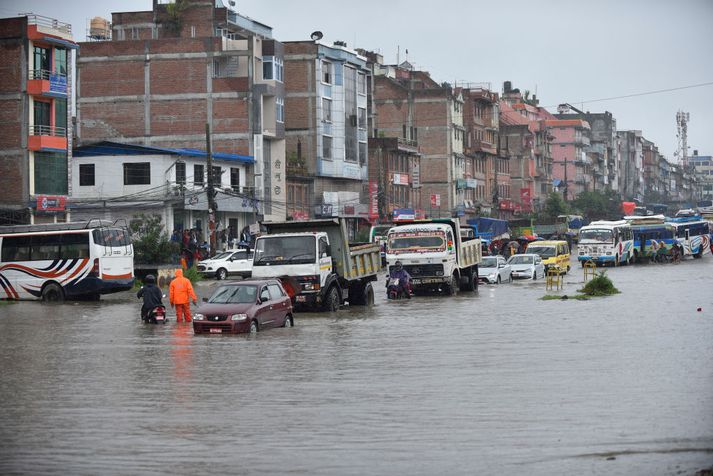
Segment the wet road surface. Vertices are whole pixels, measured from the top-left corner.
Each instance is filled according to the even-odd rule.
[[[294,328],[269,330],[254,336],[194,336],[190,325],[146,326],[138,320],[140,304],[131,294],[111,295],[96,303],[70,303],[54,306],[31,302],[0,305],[0,474],[294,474],[319,475],[406,474],[690,474],[713,465],[713,256],[687,261],[679,265],[643,265],[610,269],[608,273],[622,294],[588,301],[541,301],[546,292],[543,280],[481,286],[478,294],[461,294],[452,299],[434,296],[394,302],[384,300],[383,275],[376,286],[377,302],[373,309],[351,308],[332,314],[296,314]],[[562,293],[572,295],[581,286],[582,270],[575,264]],[[196,286],[200,298],[209,296],[216,283],[208,280]]]

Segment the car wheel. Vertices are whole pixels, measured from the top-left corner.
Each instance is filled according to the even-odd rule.
[[[501,278],[499,274],[497,277],[496,285],[497,283],[498,285],[501,284]]]
[[[285,321],[283,327],[289,328],[294,326],[293,318],[292,315],[288,314],[287,314],[285,318]]]
[[[252,334],[256,334],[259,330],[257,321],[253,320],[252,319],[250,326],[249,333]]]
[[[532,279],[533,281],[537,279],[537,274],[536,269],[534,272],[533,270]]]
[[[339,295],[337,290],[335,286],[332,286],[328,291],[324,302],[323,307],[326,312],[336,312],[339,308]]]
[[[227,270],[224,268],[220,268],[216,273],[216,279],[221,280],[225,280],[227,277]]]
[[[46,302],[63,302],[65,298],[63,288],[58,284],[53,282],[49,282],[42,290],[42,300]]]

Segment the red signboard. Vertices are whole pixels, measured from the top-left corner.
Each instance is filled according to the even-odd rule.
[[[37,195],[36,211],[64,211],[66,206],[66,196]]]
[[[521,202],[523,206],[528,205],[531,203],[531,194],[529,188],[521,188],[520,190],[520,194]]]
[[[434,208],[440,208],[441,205],[440,194],[431,194],[430,200],[431,202],[431,207]]]
[[[377,181],[369,181],[369,197],[370,201],[369,212],[369,221],[374,222],[379,218],[378,197],[378,193],[379,189]]]
[[[499,208],[503,210],[508,210],[512,209],[512,204],[510,200],[505,200],[505,199],[500,201]]]
[[[310,215],[306,212],[302,211],[293,211],[291,214],[293,220],[308,220]]]

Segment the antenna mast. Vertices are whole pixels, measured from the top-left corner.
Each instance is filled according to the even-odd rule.
[[[677,127],[678,150],[676,154],[680,162],[684,167],[688,165],[688,156],[687,149],[688,151],[687,138],[687,127],[690,120],[690,114],[679,110],[676,115]]]

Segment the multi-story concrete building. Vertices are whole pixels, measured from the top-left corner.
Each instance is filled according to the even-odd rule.
[[[617,131],[620,158],[619,171],[619,192],[623,199],[628,200],[637,200],[643,203],[645,190],[643,160],[643,140],[641,130],[632,130],[630,131]]]
[[[376,202],[376,209],[370,212],[371,221],[387,222],[406,217],[412,218],[425,217],[425,212],[422,207],[422,202],[420,182],[420,162],[421,154],[413,141],[395,137],[379,138],[371,137],[369,141],[369,181],[370,199]]]
[[[236,193],[244,198],[257,200],[258,214],[252,218],[285,219],[286,189],[284,139],[284,80],[283,45],[272,38],[271,28],[241,15],[217,1],[187,0],[178,3],[155,0],[151,11],[112,13],[112,39],[84,42],[77,61],[78,89],[77,121],[79,141],[83,146],[107,140],[129,145],[206,150],[206,124],[210,127],[212,152],[255,157],[254,166],[247,173],[247,187]],[[219,203],[217,221],[238,220],[241,227],[250,224],[244,210],[229,208],[232,201]],[[207,184],[207,177],[190,176],[199,169],[188,170],[187,182]],[[208,221],[207,200],[200,200],[205,206],[202,217],[198,211],[192,215],[195,220]],[[177,184],[175,170],[168,186]],[[227,180],[223,177],[213,179],[214,184]],[[188,228],[196,223],[184,223]]]
[[[644,190],[644,194],[646,203],[658,202],[662,202],[664,198],[661,193],[660,167],[659,163],[663,158],[659,152],[657,146],[652,142],[642,137],[642,152],[643,156],[642,161],[643,166]]]
[[[294,218],[338,216],[349,218],[350,226],[355,227],[358,221],[368,217],[368,192],[363,189],[368,176],[368,128],[369,104],[368,98],[370,75],[365,58],[350,49],[341,41],[331,46],[315,41],[285,42],[285,102],[288,175],[288,214]]]
[[[3,60],[0,68],[0,180],[0,224],[40,223],[67,220],[66,199],[69,191],[68,180],[68,162],[71,158],[72,138],[71,104],[72,50],[78,48],[72,37],[71,24],[37,15],[28,15],[15,18],[0,19],[0,50]]]
[[[689,164],[693,167],[700,182],[700,200],[713,200],[713,156],[699,155],[697,150],[694,150],[694,155],[688,158]]]
[[[399,65],[376,65],[374,79],[375,135],[379,137],[398,137],[417,142],[421,152],[420,181],[423,204],[430,216],[465,215],[464,203],[468,183],[466,179],[466,159],[464,153],[465,129],[463,125],[463,95],[447,83],[438,84],[426,71],[415,71],[409,63]]]
[[[554,178],[562,181],[563,185],[562,189],[565,200],[573,200],[582,192],[596,189],[593,170],[594,165],[591,157],[587,154],[590,144],[589,136],[591,129],[589,123],[580,119],[552,119],[545,122],[553,139],[552,144],[552,153],[554,166],[553,171]]]

